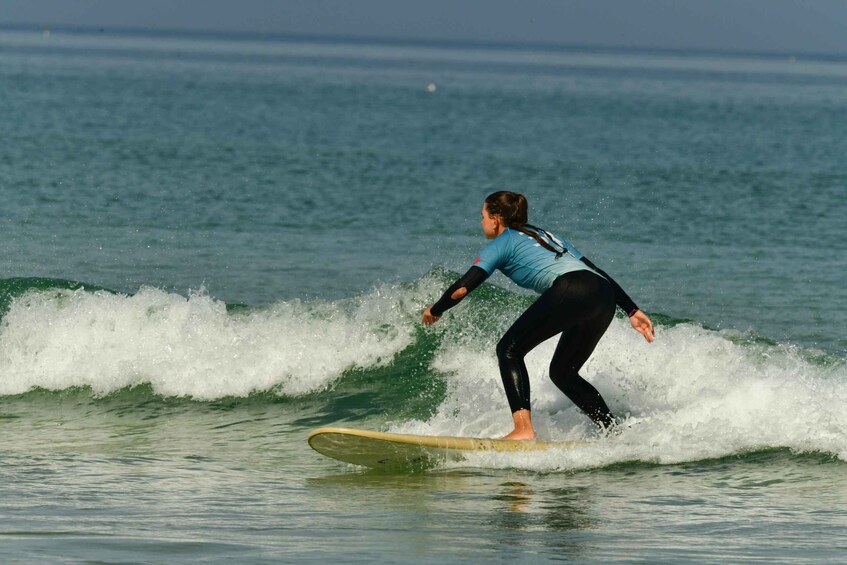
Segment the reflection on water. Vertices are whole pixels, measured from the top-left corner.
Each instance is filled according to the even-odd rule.
[[[500,492],[492,498],[503,503],[499,507],[499,518],[494,521],[497,526],[509,529],[524,530],[540,529],[552,531],[566,531],[590,528],[597,524],[591,515],[591,496],[590,489],[586,487],[554,487],[538,492],[528,483],[517,481],[508,481],[500,484]]]
[[[225,407],[183,401],[153,402],[128,394],[93,401],[84,393],[70,392],[60,397],[26,397],[7,404],[0,434],[5,453],[0,463],[0,511],[9,518],[8,529],[0,528],[5,547],[17,548],[9,536],[41,536],[39,543],[68,555],[86,555],[85,540],[96,535],[103,559],[141,560],[152,551],[170,552],[179,540],[195,540],[188,553],[195,558],[217,555],[224,543],[242,559],[296,560],[309,558],[374,560],[459,562],[464,560],[509,559],[601,561],[641,559],[648,561],[684,561],[707,556],[715,560],[776,559],[814,555],[819,562],[838,562],[847,528],[847,480],[843,462],[827,457],[775,450],[677,465],[626,464],[577,472],[540,473],[510,469],[444,469],[410,474],[363,471],[322,457],[306,448],[306,430],[290,426],[292,405],[250,401]],[[128,532],[144,538],[134,545],[127,542]]]
[[[501,484],[502,494],[493,496],[495,500],[500,500],[506,503],[503,508],[506,514],[519,513],[526,513],[530,511],[530,506],[532,499],[532,490],[530,486],[523,482],[512,481]]]
[[[633,464],[576,473],[537,474],[510,470],[466,469],[408,475],[358,472],[352,466],[344,473],[305,478],[308,499],[330,520],[342,523],[359,518],[382,533],[367,534],[376,555],[389,549],[407,559],[453,561],[489,553],[503,559],[532,556],[540,560],[574,559],[593,562],[625,559],[690,560],[710,556],[731,561],[759,556],[781,559],[809,555],[807,545],[795,545],[802,536],[843,538],[842,528],[847,525],[847,481],[842,471],[843,464],[827,457],[799,456],[780,450],[744,456],[672,466]],[[837,545],[814,550],[821,562],[836,562]]]
[[[494,551],[498,554],[521,554],[526,552],[574,557],[584,554],[584,540],[578,531],[594,528],[599,520],[593,515],[592,490],[589,486],[554,486],[570,480],[573,476],[561,474],[553,476],[522,474],[516,480],[514,472],[500,471],[467,470],[409,475],[351,471],[345,474],[309,478],[304,482],[313,493],[312,500],[320,500],[324,509],[344,515],[367,515],[368,523],[385,520],[397,534],[391,544],[402,544],[404,553],[422,559],[465,551],[471,556],[480,550]]]
[[[585,554],[587,550],[585,537],[580,535],[579,530],[593,528],[597,522],[592,516],[590,489],[583,487],[564,487],[546,488],[539,492],[527,481],[505,481],[500,486],[500,492],[492,498],[502,504],[495,507],[490,524],[492,530],[501,532],[499,539],[513,547],[545,553],[561,557],[576,558]]]

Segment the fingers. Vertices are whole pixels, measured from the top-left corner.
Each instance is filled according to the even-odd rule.
[[[639,311],[631,318],[632,326],[641,333],[649,343],[652,343],[655,338],[655,331],[652,322],[647,315],[640,311]]]
[[[440,316],[435,316],[431,314],[430,308],[427,308],[422,316],[421,323],[426,326],[432,325],[440,319]]]
[[[654,330],[652,325],[648,319],[647,323],[642,326],[639,330],[644,336],[646,340],[651,344],[655,338]]]
[[[640,312],[632,317],[630,321],[633,328],[644,336],[648,343],[652,343],[655,337],[654,328],[652,322],[647,316]]]

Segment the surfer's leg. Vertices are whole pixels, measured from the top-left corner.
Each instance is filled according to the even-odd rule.
[[[500,371],[509,404],[512,412],[523,409],[530,410],[530,388],[528,372],[524,360],[525,355],[539,344],[562,331],[556,322],[558,317],[550,315],[554,310],[546,299],[549,295],[545,292],[511,326],[498,343],[496,349]]]
[[[584,412],[599,426],[603,428],[609,428],[614,422],[614,417],[599,392],[587,381],[579,375],[578,371],[592,353],[599,339],[603,335],[602,330],[598,335],[580,325],[575,327],[573,332],[568,335],[563,334],[550,365],[550,378],[563,393],[579,408]]]
[[[559,389],[601,428],[608,428],[614,424],[614,417],[600,394],[592,385],[579,375],[579,370],[588,359],[613,319],[615,308],[614,299],[606,296],[609,283],[603,280],[604,289],[600,290],[595,306],[587,317],[563,333],[550,364],[550,378]]]
[[[501,376],[514,421],[514,431],[505,437],[511,439],[531,439],[536,436],[530,418],[530,386],[528,373],[524,360],[525,355],[537,345],[562,331],[561,324],[563,317],[556,315],[558,305],[556,299],[557,292],[548,290],[519,317],[506,333],[497,345],[497,354]]]

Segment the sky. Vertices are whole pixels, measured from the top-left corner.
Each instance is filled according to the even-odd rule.
[[[717,50],[787,53],[823,53],[847,55],[847,0],[0,0],[0,26],[29,25],[57,28],[62,26],[280,34],[507,43],[544,43],[591,46]]]

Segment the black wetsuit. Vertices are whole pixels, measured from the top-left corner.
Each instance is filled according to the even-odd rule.
[[[614,417],[598,391],[579,375],[579,370],[591,354],[613,319],[616,304],[631,316],[639,310],[634,302],[610,276],[580,254],[579,260],[592,270],[573,270],[557,277],[552,284],[510,327],[497,345],[497,353],[502,380],[512,412],[530,408],[530,382],[524,358],[527,353],[542,342],[558,334],[562,335],[550,364],[549,375],[558,388],[599,426],[607,428],[614,424]],[[469,294],[488,277],[489,273],[478,266],[474,266],[453,284],[431,308],[432,315],[440,316],[448,309],[460,302],[462,298],[452,299],[453,293],[464,287]]]

